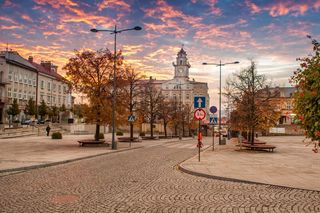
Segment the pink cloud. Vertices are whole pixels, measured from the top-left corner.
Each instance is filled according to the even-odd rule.
[[[256,14],[254,13],[259,13],[261,11],[260,7],[257,6],[257,5],[252,2],[250,1],[252,0],[245,0],[245,4],[248,6],[251,11],[251,13]]]
[[[111,0],[104,0],[98,4],[98,10],[100,11],[106,8],[120,8],[125,11],[130,11],[131,9],[130,5],[124,1],[122,0],[115,0],[117,1]]]
[[[44,5],[48,4],[52,6],[52,7],[57,9],[63,6],[65,7],[70,6],[77,6],[77,3],[76,3],[71,0],[34,0],[34,2],[40,5]]]
[[[160,24],[148,23],[144,23],[146,28],[160,34],[167,34],[174,35],[179,38],[180,38],[186,35],[190,26],[190,25],[194,28],[198,27],[201,23],[202,19],[201,17],[197,17],[184,14],[182,11],[178,10],[163,0],[157,0],[157,7],[143,9],[146,17],[150,17],[158,19],[162,22]],[[151,35],[154,33],[150,34]]]
[[[22,19],[32,22],[32,19],[30,18],[31,17],[25,14],[21,16]]]
[[[316,1],[313,6],[317,11],[320,7],[320,0],[316,0]]]
[[[285,0],[287,1],[277,1],[277,2],[273,4],[269,4],[265,6],[259,6],[252,2],[252,0],[245,0],[245,3],[250,10],[252,14],[259,13],[262,11],[265,11],[269,13],[269,15],[273,17],[282,16],[289,14],[298,15],[302,15],[309,9],[309,5],[306,3],[298,3],[291,1]],[[317,5],[317,2],[314,4]],[[319,4],[318,8],[319,6],[320,8],[320,3]],[[318,1],[320,2],[320,0],[316,0]]]

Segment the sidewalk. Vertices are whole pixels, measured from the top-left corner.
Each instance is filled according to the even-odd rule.
[[[63,135],[63,140],[52,140],[51,137],[41,136],[23,137],[7,139],[0,139],[0,176],[1,173],[25,170],[31,168],[35,168],[63,163],[109,153],[124,151],[130,149],[142,148],[144,146],[154,145],[160,143],[178,140],[176,139],[171,139],[151,141],[145,141],[133,143],[131,148],[129,147],[129,143],[118,143],[118,150],[112,150],[111,147],[92,146],[80,147],[77,141],[80,140],[93,138],[93,135]],[[105,134],[106,140],[111,142],[111,134]]]
[[[215,145],[215,152],[210,148],[201,153],[201,163],[196,156],[180,164],[180,169],[192,174],[208,177],[215,177],[262,183],[268,184],[320,191],[320,184],[319,180],[320,174],[320,154],[312,151],[313,145],[306,146],[302,141],[305,138],[301,136],[279,136],[275,137],[261,137],[259,139],[277,147],[273,152],[268,152],[244,150],[239,151],[239,148],[235,146],[237,140],[229,140],[226,145]],[[208,137],[205,140],[211,141],[213,139]]]

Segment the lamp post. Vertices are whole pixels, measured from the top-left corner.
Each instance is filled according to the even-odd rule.
[[[220,68],[219,86],[219,127],[218,125],[219,131],[219,146],[221,143],[221,67],[229,64],[239,64],[239,61],[237,61],[229,63],[224,63],[222,64],[220,59],[220,62],[218,63],[211,63],[203,62],[202,65],[212,65],[219,66]]]
[[[116,24],[113,30],[103,29],[91,29],[90,31],[95,33],[100,32],[109,32],[110,34],[114,34],[114,64],[113,83],[112,102],[112,149],[117,149],[117,144],[115,140],[115,117],[116,99],[116,58],[117,60],[116,51],[116,44],[117,34],[125,31],[136,30],[138,30],[136,31],[143,29],[139,26],[135,26],[137,27],[132,28],[117,30],[117,27]]]

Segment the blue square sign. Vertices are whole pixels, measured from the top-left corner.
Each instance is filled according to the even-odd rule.
[[[218,118],[216,117],[210,117],[210,122],[208,123],[213,124],[217,124],[218,122]]]
[[[206,100],[204,96],[195,96],[194,99],[194,108],[205,108],[206,102]]]

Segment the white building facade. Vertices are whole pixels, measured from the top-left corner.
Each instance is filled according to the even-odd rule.
[[[177,54],[176,60],[173,64],[174,68],[174,78],[161,84],[162,95],[163,93],[164,97],[170,99],[175,98],[180,101],[184,104],[189,104],[187,105],[193,106],[194,98],[200,96],[205,97],[206,101],[206,110],[208,113],[209,103],[208,84],[203,82],[198,82],[194,80],[190,80],[189,75],[189,70],[191,66],[188,61],[187,54],[183,48]]]
[[[39,105],[42,100],[45,100],[47,106],[55,106],[60,107],[63,103],[69,110],[72,106],[72,98],[68,83],[62,76],[57,73],[57,67],[50,62],[42,62],[38,64],[34,62],[31,56],[28,61],[22,57],[15,51],[2,51],[0,54],[0,123],[8,123],[9,118],[6,111],[12,103],[13,99],[17,99],[21,111],[20,120],[26,105],[29,99],[33,99]]]

